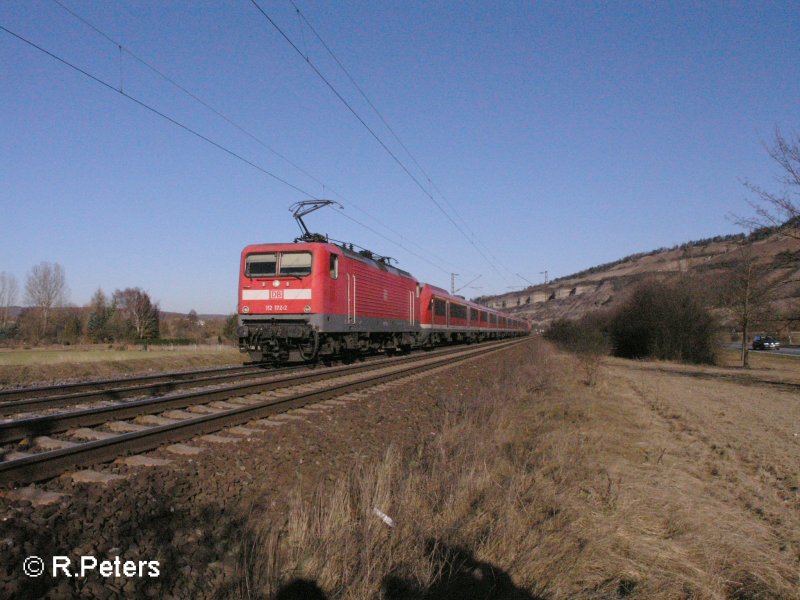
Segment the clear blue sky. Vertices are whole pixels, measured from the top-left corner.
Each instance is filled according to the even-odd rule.
[[[507,286],[526,286],[516,273],[538,283],[545,268],[555,278],[636,252],[738,230],[725,215],[748,212],[742,178],[770,187],[777,173],[763,148],[777,126],[787,131],[800,129],[800,3],[391,2],[295,2],[358,82],[438,188],[430,193],[491,251],[493,268],[442,214],[248,0],[189,2],[61,2],[328,186],[323,187],[154,74],[51,0],[0,3],[0,24],[130,94],[313,195],[340,200],[347,214],[427,258],[434,266],[328,208],[307,218],[311,228],[392,256],[420,279],[447,287],[451,270],[460,274],[459,285],[481,275],[468,296],[506,291]],[[95,288],[143,287],[164,310],[226,313],[235,310],[238,254],[246,243],[291,241],[298,231],[287,206],[306,197],[12,37],[0,30],[0,270],[14,273],[23,289],[26,272],[41,260],[63,264],[74,304],[86,304]],[[259,0],[262,7],[336,87],[425,187],[431,186],[301,21],[288,0]]]

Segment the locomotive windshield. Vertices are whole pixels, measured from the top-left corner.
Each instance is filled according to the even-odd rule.
[[[246,262],[245,275],[249,277],[270,277],[276,275],[277,257],[277,253],[270,253],[266,254],[251,254],[246,257]]]
[[[303,276],[311,274],[311,262],[312,258],[310,252],[296,252],[294,253],[281,253],[280,258],[280,264],[279,271],[281,276]]]
[[[245,277],[268,277],[283,276],[296,277],[309,275],[311,271],[311,262],[312,258],[310,252],[289,252],[285,253],[274,253],[252,254],[248,255],[245,260]]]

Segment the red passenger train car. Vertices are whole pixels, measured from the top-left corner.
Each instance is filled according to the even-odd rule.
[[[530,325],[525,321],[502,316],[497,312],[418,281],[407,272],[343,246],[319,242],[250,245],[243,250],[240,263],[238,314],[240,351],[248,353],[254,362],[280,363],[292,359],[315,360],[319,357],[381,351],[392,352],[456,342],[471,342],[530,333]]]

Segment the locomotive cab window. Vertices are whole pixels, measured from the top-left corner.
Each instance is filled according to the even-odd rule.
[[[312,258],[310,252],[293,252],[291,253],[281,253],[279,272],[281,276],[304,276],[311,274],[311,264]]]
[[[330,275],[332,279],[338,279],[338,255],[334,254],[330,254]]]
[[[434,314],[437,316],[442,316],[442,317],[446,316],[446,304],[444,300],[434,299],[433,304]]]
[[[251,254],[246,257],[245,275],[249,277],[272,277],[276,275],[277,257],[277,253],[269,253],[267,254]]]

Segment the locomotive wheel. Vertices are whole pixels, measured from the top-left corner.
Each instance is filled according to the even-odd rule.
[[[316,362],[318,357],[320,346],[319,336],[318,332],[314,331],[312,340],[307,342],[302,342],[298,343],[297,348],[303,360],[307,362]]]

